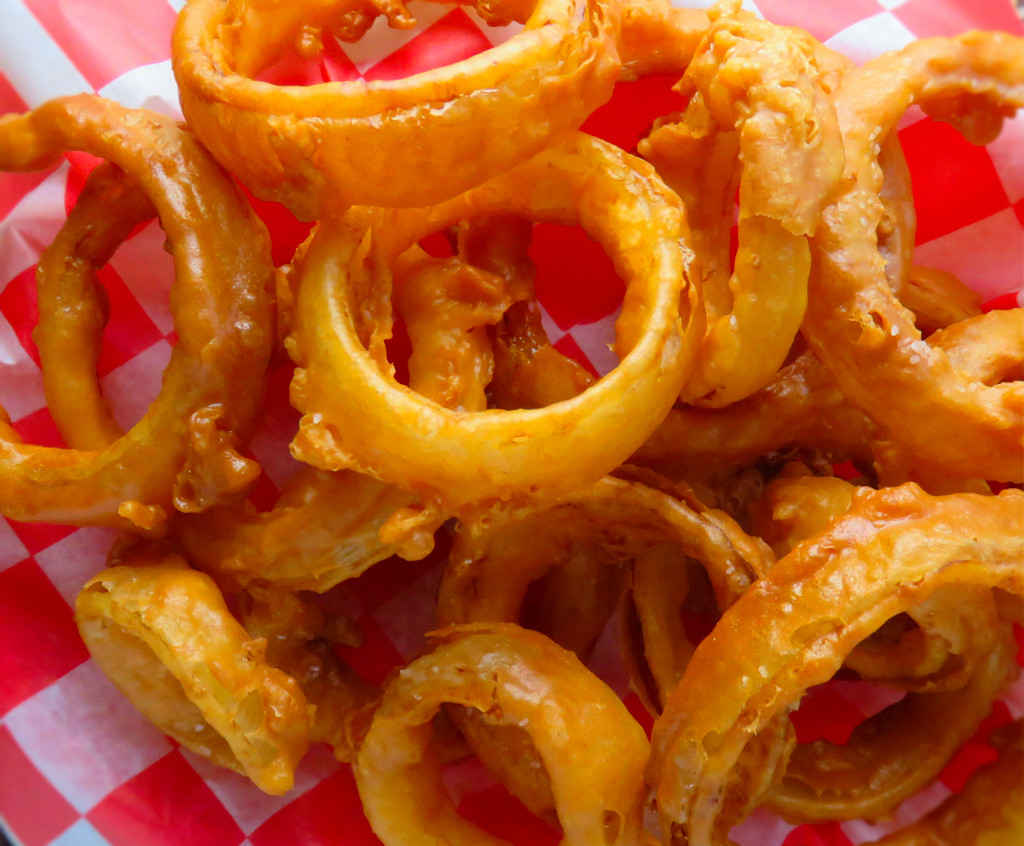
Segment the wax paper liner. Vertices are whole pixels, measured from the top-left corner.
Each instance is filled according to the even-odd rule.
[[[363,844],[377,843],[363,817],[349,768],[335,763],[325,747],[314,749],[300,768],[294,792],[270,799],[237,775],[216,768],[177,747],[143,720],[89,660],[74,628],[70,605],[84,580],[101,567],[114,535],[104,530],[0,522],[0,817],[20,843],[135,846],[188,843],[192,846]],[[169,59],[169,37],[179,0],[6,0],[0,35],[0,111],[24,110],[57,95],[93,90],[129,105],[178,113]],[[951,270],[997,305],[1015,306],[1024,287],[1024,122],[1018,117],[988,149],[971,147],[948,128],[911,112],[900,134],[912,169],[919,216],[917,262]],[[93,160],[74,154],[49,173],[0,176],[0,400],[24,438],[46,444],[61,443],[45,405],[31,330],[36,320],[34,264],[58,229]],[[112,307],[101,367],[102,383],[122,425],[137,419],[156,392],[174,337],[166,296],[173,276],[160,229],[153,223],[121,248],[101,277]],[[800,26],[859,61],[923,36],[954,34],[973,27],[1022,31],[1007,0],[849,0],[827,3],[757,0],[756,10],[775,21]],[[393,78],[466,57],[513,33],[488,28],[466,8],[412,3],[419,24],[411,31],[393,31],[377,25],[358,45],[330,45],[318,64],[277,66],[268,72],[277,81],[312,82],[327,78]],[[572,230],[539,228],[534,249],[542,268],[537,284],[549,333],[560,349],[602,370],[614,364],[607,346],[622,288],[603,260]],[[420,564],[386,561],[343,589],[349,609],[363,631],[364,644],[345,657],[372,682],[421,650],[421,633],[430,626],[441,554]],[[859,822],[795,828],[760,812],[733,833],[744,846],[835,846],[864,842],[915,817],[957,789],[975,765],[992,758],[985,739],[990,728],[1024,714],[1024,685],[1010,687],[983,728],[933,785],[877,827]],[[449,769],[446,782],[462,813],[517,844],[556,844],[558,833],[531,818],[472,761]],[[298,419],[287,403],[288,367],[279,363],[271,373],[267,419],[250,447],[266,470],[253,496],[267,506],[294,467],[284,447]],[[590,119],[586,128],[631,150],[653,116],[675,106],[665,79],[622,86],[613,101]],[[892,702],[885,690],[835,683],[815,691],[799,717],[803,737],[843,735],[856,722]],[[641,719],[648,719],[626,683],[613,637],[600,641],[594,664]],[[306,229],[272,204],[258,204],[274,233],[276,259],[283,262]]]

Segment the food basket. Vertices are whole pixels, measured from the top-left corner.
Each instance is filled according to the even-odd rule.
[[[148,724],[91,662],[72,621],[73,598],[88,577],[101,569],[115,532],[0,520],[0,821],[12,840],[25,846],[152,846],[187,843],[191,846],[360,846],[378,843],[363,815],[350,768],[336,763],[326,747],[314,747],[299,769],[294,790],[281,798],[261,794],[252,784],[185,751]],[[23,111],[58,95],[92,90],[129,106],[179,114],[169,55],[170,33],[183,0],[6,0],[0,35],[0,111]],[[1024,306],[1024,116],[1011,121],[988,148],[973,147],[948,127],[912,110],[901,123],[900,136],[912,173],[918,217],[916,262],[950,271],[980,293],[990,308]],[[37,320],[34,268],[40,253],[56,234],[95,160],[72,152],[50,171],[0,176],[0,401],[23,439],[47,445],[63,444],[46,407],[32,330]],[[166,296],[174,274],[155,221],[127,240],[100,275],[111,307],[99,373],[119,424],[134,423],[156,393],[175,338]],[[1024,32],[1008,0],[847,0],[819,3],[790,0],[747,0],[745,6],[778,23],[801,26],[858,62],[918,38],[980,28]],[[294,84],[332,79],[401,77],[478,53],[512,34],[512,27],[490,28],[469,8],[414,1],[415,28],[389,31],[380,20],[358,44],[330,44],[316,62],[278,64],[267,78]],[[571,229],[539,228],[532,250],[540,268],[537,284],[546,330],[557,348],[599,373],[615,364],[608,346],[623,288],[606,260]],[[375,683],[422,650],[446,546],[422,562],[387,560],[343,587],[344,603],[361,632],[362,643],[344,656],[363,677]],[[936,806],[994,754],[986,739],[994,728],[1024,716],[1024,682],[1010,686],[978,733],[954,758],[938,781],[885,820],[793,826],[760,811],[733,833],[742,846],[848,846],[869,841]],[[473,760],[449,766],[445,784],[464,815],[517,845],[557,844],[559,832],[532,817]],[[299,416],[288,404],[289,363],[274,359],[266,415],[249,448],[264,469],[253,498],[267,507],[296,466],[286,448]],[[592,116],[583,128],[632,151],[653,118],[679,104],[667,77],[620,84],[612,101]],[[839,682],[814,690],[796,716],[802,739],[840,736],[890,702],[882,692]],[[628,685],[611,630],[598,643],[594,666],[649,728],[650,719]],[[256,204],[272,231],[276,263],[283,263],[308,230],[278,205]],[[1024,633],[1018,628],[1019,660],[1024,666]]]

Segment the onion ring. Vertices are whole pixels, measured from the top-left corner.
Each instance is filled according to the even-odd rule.
[[[1024,770],[1024,732],[1020,721],[996,733],[995,742],[1001,747],[998,761],[980,769],[973,774],[961,792],[951,797],[921,820],[882,839],[874,842],[874,846],[986,846],[1019,843],[1024,832],[1024,817],[1020,814],[1024,801],[1024,783],[1019,776]]]
[[[415,494],[351,471],[328,472],[306,467],[290,480],[272,510],[260,513],[248,505],[218,509],[181,523],[179,536],[191,559],[204,571],[228,575],[244,586],[259,581],[294,590],[325,591],[395,554],[409,560],[420,560],[433,550],[435,532],[447,517],[424,507]],[[477,412],[486,407],[485,388],[489,374],[490,348],[483,327],[499,320],[513,293],[499,278],[457,260],[432,259],[416,246],[400,256],[395,303],[407,326],[413,350],[410,362],[411,387],[428,393],[431,398],[445,406]]]
[[[937,269],[912,265],[906,283],[900,289],[898,295],[900,302],[914,313],[916,326],[924,335],[982,313],[980,296],[951,273]]]
[[[631,462],[698,484],[757,461],[761,456],[794,445],[820,449],[835,460],[848,460],[865,467],[877,462],[884,483],[900,483],[913,478],[935,493],[950,492],[939,487],[964,485],[963,479],[932,474],[922,479],[921,469],[907,464],[902,448],[890,446],[880,430],[843,395],[830,372],[813,353],[806,352],[781,369],[768,387],[726,409],[717,410],[676,407],[648,440],[631,458]],[[970,317],[934,332],[929,338],[929,345],[945,354],[953,367],[967,378],[983,384],[995,384],[1008,378],[1019,378],[1024,364],[1024,309],[1008,309]],[[916,303],[935,317],[939,315],[939,301],[926,293]]]
[[[380,3],[313,0],[284,4],[255,0],[191,0],[180,14],[173,39],[172,58],[184,115],[214,156],[262,198],[281,201],[302,219],[317,219],[335,205],[421,206],[441,202],[529,159],[560,135],[577,128],[594,109],[609,98],[620,68],[614,42],[617,25],[616,7],[604,0],[542,0],[534,5],[519,1],[470,3],[489,21],[500,23],[513,19],[525,23],[525,30],[485,54],[402,80],[377,82],[331,82],[305,87],[278,87],[250,78],[292,42],[303,44],[308,53],[319,45],[319,29],[333,31],[347,41],[359,38],[378,13],[384,12],[393,26],[411,26],[413,21],[401,0]],[[396,170],[411,175],[396,180]]]
[[[348,631],[342,631],[343,637],[338,637],[338,619],[329,619],[312,598],[252,584],[245,593],[240,621],[249,634],[266,641],[266,661],[296,680],[308,702],[315,707],[309,735],[311,742],[325,742],[332,746],[336,758],[344,763],[354,761],[358,744],[366,727],[362,724],[366,712],[377,699],[378,692],[338,659],[332,648],[335,641],[348,646],[355,645]]]
[[[770,385],[726,409],[675,408],[629,461],[651,467],[675,477],[698,481],[712,474],[751,464],[763,455],[793,444],[811,446],[833,453],[836,457],[871,464],[870,442],[878,432],[869,419],[849,402],[836,386],[830,373],[813,354],[805,353],[779,371]]]
[[[196,425],[222,414],[230,431],[247,431],[257,411],[272,341],[271,266],[267,232],[235,188],[191,136],[162,115],[130,110],[96,96],[84,95],[52,101],[29,113],[0,118],[0,168],[34,169],[46,166],[67,146],[106,156],[125,170],[150,196],[174,249],[177,281],[172,301],[179,340],[165,375],[161,394],[134,429],[102,451],[82,451],[37,447],[10,441],[0,442],[0,511],[15,519],[112,526],[130,529],[158,528],[171,504],[198,508],[237,492],[253,480],[258,468],[235,453],[233,437],[199,439],[212,451],[196,454],[191,443]],[[218,478],[221,490],[188,490],[189,470],[207,465],[222,469],[225,461],[232,471]]]
[[[160,565],[113,567],[87,581],[76,601],[76,623],[89,651],[104,672],[152,723],[195,753],[248,776],[262,791],[277,795],[292,788],[295,766],[307,749],[311,719],[307,703],[295,679],[268,665],[265,658],[266,641],[252,639],[230,614],[218,589],[209,577],[188,568],[180,557],[167,556]]]
[[[992,631],[998,628],[998,615],[990,589],[960,585],[936,589],[927,599],[887,622],[880,630],[860,643],[846,657],[844,666],[863,679],[918,693],[958,692],[953,696],[912,698],[885,712],[884,720],[871,720],[856,729],[845,745],[839,747],[823,741],[799,747],[791,757],[782,786],[770,803],[787,818],[810,821],[875,815],[878,806],[888,807],[936,775],[949,753],[974,730],[977,721],[987,713],[992,684],[1000,680],[983,672],[993,647]],[[775,534],[777,554],[787,552],[802,540],[822,533],[850,508],[856,488],[841,480],[824,477],[779,477],[768,486],[761,508],[766,521],[752,521]],[[944,736],[942,743],[929,745],[916,726],[926,726],[941,718]],[[923,756],[903,752],[895,759],[886,748],[895,746],[927,751]],[[881,796],[863,788],[862,783],[887,786]]]
[[[965,478],[977,475],[1000,481],[1024,481],[1024,384],[1017,382],[988,387],[963,377],[942,352],[922,340],[910,315],[885,284],[884,264],[877,251],[877,225],[881,211],[878,193],[882,178],[875,156],[878,140],[888,135],[901,113],[914,101],[935,117],[957,124],[974,141],[984,143],[997,133],[1003,116],[1024,102],[1024,50],[1020,39],[997,33],[969,33],[954,39],[927,39],[881,57],[845,75],[835,101],[846,141],[848,189],[823,213],[823,222],[815,239],[810,303],[802,331],[817,355],[829,366],[844,393],[889,432],[890,436],[920,465]]]
[[[292,403],[304,414],[291,451],[296,458],[324,469],[352,468],[415,491],[448,513],[471,503],[546,489],[553,494],[593,482],[629,456],[667,412],[692,362],[702,317],[697,289],[688,281],[692,254],[685,245],[686,229],[683,207],[648,166],[595,139],[577,134],[513,171],[438,207],[413,212],[353,208],[343,219],[323,222],[305,258],[291,352],[300,365],[292,382]],[[396,383],[388,371],[383,345],[391,330],[390,261],[419,238],[459,219],[501,210],[563,222],[579,220],[605,247],[628,286],[617,328],[621,364],[579,396],[541,409],[463,413],[448,411]],[[360,405],[360,414],[349,413],[353,401]]]
[[[615,560],[630,560],[639,550],[670,543],[705,566],[720,609],[728,608],[771,563],[771,554],[757,546],[737,548],[730,534],[740,531],[725,514],[705,508],[694,499],[683,500],[637,482],[608,477],[568,495],[515,505],[498,505],[462,518],[439,591],[437,612],[440,625],[485,621],[515,621],[529,585],[569,556],[574,545],[591,544],[607,551]]]
[[[596,379],[577,363],[554,349],[543,327],[539,308],[534,297],[535,270],[528,253],[533,224],[526,220],[505,216],[475,220],[458,230],[458,251],[463,260],[476,267],[499,275],[505,280],[515,300],[490,332],[494,369],[486,392],[493,407],[505,409],[539,408],[574,397],[592,384]]]
[[[497,324],[514,300],[503,278],[467,263],[460,258],[435,259],[414,247],[402,254],[395,269],[394,306],[405,324],[412,348],[409,360],[409,388],[447,408],[459,411],[480,411],[487,407],[486,388],[493,374],[494,358],[486,327]]]
[[[685,201],[698,244],[720,242],[728,267],[728,239],[738,158],[740,200],[739,247],[732,276],[710,272],[705,279],[708,327],[696,373],[683,389],[683,401],[717,408],[742,399],[766,385],[785,360],[806,308],[810,253],[807,237],[814,233],[820,212],[838,184],[843,169],[843,147],[835,112],[821,80],[816,50],[804,37],[740,11],[738,2],[710,11],[711,27],[676,90],[692,96],[682,116],[660,121],[638,149]]]
[[[676,7],[666,0],[632,0],[622,5],[618,40],[618,50],[623,67],[619,78],[623,80],[633,80],[647,75],[681,72],[689,65],[700,43],[710,26],[708,14],[700,9]]]
[[[808,687],[828,680],[840,667],[846,654],[890,618],[918,604],[942,586],[965,584],[1024,593],[1024,493],[1010,489],[997,496],[961,495],[931,498],[912,484],[880,491],[858,490],[853,508],[824,534],[799,545],[732,606],[714,632],[699,647],[654,729],[653,757],[647,774],[657,792],[657,803],[667,839],[697,845],[726,843],[730,827],[764,796],[732,797],[729,787],[733,774],[745,774],[744,746],[796,702]],[[1001,638],[983,668],[991,682],[1012,667],[1012,658]],[[742,638],[743,649],[735,649],[735,638]]]
[[[717,613],[730,605],[771,562],[768,551],[746,537],[726,515],[706,509],[681,491],[675,496],[636,481],[608,477],[591,486],[553,501],[546,499],[529,505],[492,507],[461,521],[438,594],[437,615],[440,624],[519,620],[529,586],[562,567],[602,567],[612,572],[627,561],[639,562],[649,555],[669,548],[674,566],[686,568],[688,556],[707,571]],[[450,715],[476,753],[491,766],[508,788],[534,812],[542,815],[552,808],[551,794],[536,774],[536,755],[530,753],[529,744],[508,727],[496,736],[477,714],[455,712]],[[652,637],[664,624],[656,609],[642,616],[644,634],[652,634],[651,655],[658,668],[683,666],[690,649],[689,641],[667,644]],[[584,620],[584,632],[576,631],[561,645],[588,649],[604,626],[604,620]],[[649,694],[636,672],[637,686],[647,698],[658,702],[659,691]],[[601,600],[604,591],[598,590],[597,610],[611,610]],[[678,614],[685,594],[671,611]],[[545,632],[554,635],[574,625]],[[612,576],[613,589],[622,579]]]
[[[123,435],[100,391],[96,373],[100,354],[102,330],[107,320],[108,305],[95,276],[137,225],[154,217],[156,213],[146,194],[113,165],[103,162],[89,175],[75,205],[53,243],[41,254],[36,273],[39,320],[32,336],[39,350],[45,395],[52,418],[69,446],[81,450],[103,450]]]
[[[425,515],[418,499],[411,493],[350,471],[331,473],[308,468],[289,480],[273,509],[261,513],[249,504],[219,508],[179,521],[177,535],[192,562],[202,570],[229,576],[244,586],[259,580],[282,588],[323,592],[346,580],[356,577],[374,564],[396,554],[411,561],[423,558],[433,549],[433,535],[445,517]]]
[[[484,712],[495,724],[524,726],[528,730],[550,777],[566,846],[604,844],[639,844],[642,836],[643,768],[649,749],[644,733],[615,694],[568,652],[541,635],[505,623],[451,627],[434,634],[435,651],[413,662],[390,681],[359,752],[354,772],[366,814],[376,834],[387,844],[410,846],[438,842],[496,844],[501,843],[459,816],[441,785],[437,759],[430,746],[430,722],[444,703],[455,703]]]

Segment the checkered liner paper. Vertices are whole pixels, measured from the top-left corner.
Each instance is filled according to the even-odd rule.
[[[114,535],[107,531],[0,521],[0,817],[21,844],[251,846],[378,843],[363,816],[350,769],[335,763],[327,747],[314,748],[300,767],[295,789],[285,797],[268,798],[239,776],[213,767],[170,741],[140,717],[91,662],[73,624],[71,605],[85,579],[101,568]],[[168,44],[179,0],[5,0],[0,35],[0,112],[20,111],[59,95],[91,90],[131,106],[179,114]],[[989,148],[973,148],[949,128],[911,112],[901,125],[900,137],[910,164],[919,216],[916,262],[953,271],[997,307],[1024,305],[1024,120],[1018,117]],[[55,235],[95,159],[73,152],[51,172],[0,176],[0,401],[24,439],[54,446],[62,443],[45,406],[37,352],[30,337],[37,318],[34,272],[39,254]],[[166,297],[174,273],[155,222],[124,244],[99,276],[109,296],[111,316],[99,369],[103,385],[122,426],[135,421],[155,395],[175,337]],[[983,28],[1023,31],[1007,0],[757,0],[748,7],[777,22],[801,26],[858,61],[926,36]],[[317,63],[279,65],[267,72],[271,81],[297,83],[346,78],[391,79],[464,58],[512,35],[509,29],[490,29],[469,9],[413,2],[418,26],[405,32],[377,26],[358,44],[330,44]],[[613,365],[607,345],[622,288],[602,255],[578,231],[540,225],[532,248],[540,269],[537,286],[548,330],[559,349],[599,371]],[[341,590],[365,637],[345,658],[373,683],[421,651],[443,556],[441,549],[424,563],[384,562]],[[1009,688],[979,732],[952,761],[939,781],[887,820],[795,827],[760,812],[734,832],[737,842],[751,846],[847,846],[872,840],[939,803],[995,754],[986,741],[989,731],[1024,714],[1024,683]],[[448,790],[464,815],[515,844],[555,845],[559,833],[529,816],[475,761],[454,766],[446,774]],[[835,681],[808,695],[794,718],[801,738],[843,740],[857,723],[893,701],[885,692]],[[266,418],[250,449],[265,470],[253,497],[267,507],[294,467],[285,447],[298,419],[286,402],[290,369],[281,362],[272,369]],[[666,78],[619,86],[613,101],[593,116],[584,128],[631,150],[654,117],[679,105]],[[625,681],[613,636],[601,639],[593,665],[649,728],[650,721]],[[275,238],[275,260],[283,262],[307,230],[272,203],[258,205]],[[1024,660],[1024,632],[1017,632]]]

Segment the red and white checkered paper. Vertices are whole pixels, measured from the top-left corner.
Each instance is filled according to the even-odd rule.
[[[168,740],[136,713],[92,663],[75,630],[70,604],[83,581],[102,567],[112,532],[0,520],[0,818],[21,844],[258,846],[378,843],[361,812],[350,768],[335,763],[325,746],[313,750],[300,768],[295,789],[286,797],[268,798],[235,774],[214,768]],[[93,90],[129,105],[179,113],[169,58],[169,37],[181,0],[5,0],[0,37],[0,112],[25,110],[57,95]],[[989,148],[974,148],[948,128],[914,113],[906,119],[900,134],[912,171],[919,216],[917,261],[952,271],[998,306],[1016,307],[1024,289],[1024,119],[1018,117]],[[49,445],[62,444],[44,403],[37,355],[30,333],[37,319],[34,270],[40,252],[53,238],[95,160],[72,153],[52,172],[0,176],[0,401],[25,439]],[[99,374],[120,423],[132,424],[155,395],[174,337],[166,296],[174,274],[157,224],[151,224],[121,248],[101,275],[112,309]],[[859,61],[922,37],[979,28],[1023,31],[1007,0],[846,0],[816,4],[802,0],[756,0],[756,10],[775,21],[801,26]],[[600,251],[576,230],[541,225],[532,248],[540,269],[537,285],[547,328],[558,348],[601,371],[614,364],[606,345],[623,288]],[[332,45],[316,63],[282,62],[267,72],[273,81],[299,83],[344,78],[391,79],[464,58],[512,34],[487,27],[469,10],[413,1],[419,24],[407,32],[377,27],[359,44]],[[366,640],[344,657],[373,683],[421,650],[442,560],[443,549],[423,563],[384,562],[344,588]],[[795,828],[760,812],[734,833],[739,843],[753,846],[848,846],[871,840],[937,804],[994,754],[985,741],[992,728],[1024,715],[1024,684],[1009,689],[975,739],[969,742],[935,785],[879,825],[855,822]],[[473,762],[452,767],[445,779],[462,814],[515,844],[554,845],[559,833],[529,815]],[[812,691],[794,718],[801,738],[845,739],[855,724],[893,701],[885,691],[837,682]],[[679,105],[666,78],[621,85],[613,100],[592,117],[585,128],[632,150],[654,116]],[[254,497],[267,507],[294,466],[284,447],[298,419],[287,403],[288,365],[278,361],[271,373],[267,420],[250,448],[266,469]],[[274,204],[258,204],[274,233],[276,261],[284,261],[307,230]],[[600,642],[595,664],[646,725],[650,721],[626,684],[611,636]],[[1024,631],[1018,631],[1024,664]]]

